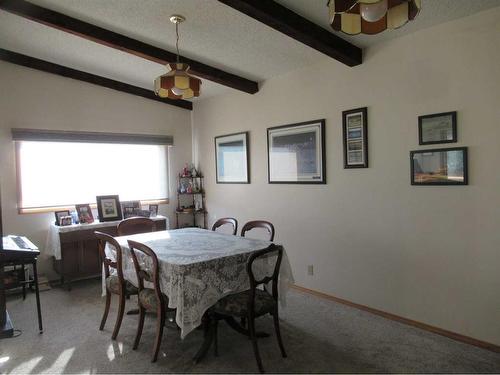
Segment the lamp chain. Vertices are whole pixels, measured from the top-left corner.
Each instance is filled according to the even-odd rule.
[[[180,61],[180,57],[179,48],[178,43],[179,45],[179,34],[178,30],[179,22],[176,22],[176,42],[177,58],[177,63],[181,62]]]

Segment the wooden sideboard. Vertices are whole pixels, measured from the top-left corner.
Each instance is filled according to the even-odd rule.
[[[117,222],[112,222],[108,225],[104,226],[101,225],[97,228],[90,227],[92,224],[83,225],[76,230],[59,233],[59,237],[61,250],[61,259],[54,258],[54,269],[61,277],[61,284],[66,285],[70,291],[72,281],[98,277],[102,276],[102,268],[101,261],[98,249],[98,242],[94,234],[94,230],[106,233],[112,236],[117,236]],[[167,223],[165,218],[155,218],[156,231],[167,230]]]

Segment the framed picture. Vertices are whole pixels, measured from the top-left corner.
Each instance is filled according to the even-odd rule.
[[[457,147],[455,148],[436,149],[412,151],[410,152],[411,170],[411,185],[468,185],[467,154],[467,147]]]
[[[75,205],[76,210],[78,215],[79,222],[82,224],[89,224],[94,222],[94,219],[91,208],[89,204],[81,204],[79,205]]]
[[[68,210],[63,210],[61,211],[56,211],[55,214],[55,225],[57,226],[61,226],[61,218],[66,216],[70,216],[70,211]]]
[[[149,207],[150,217],[156,217],[158,214],[158,204],[150,204]]]
[[[368,144],[367,121],[367,107],[364,107],[342,112],[343,120],[343,137],[344,159],[344,169],[355,168],[368,168]]]
[[[65,226],[72,225],[72,217],[70,216],[62,216],[60,219],[60,226]]]
[[[140,209],[135,211],[135,216],[142,217],[150,218],[151,214],[149,210],[144,210]]]
[[[99,219],[102,222],[120,220],[122,219],[122,214],[121,207],[118,195],[108,195],[104,196],[98,196],[96,197]]]
[[[141,206],[140,201],[136,200],[134,201],[127,201],[121,202],[122,211],[123,215],[123,218],[127,218],[135,216],[137,216],[137,211],[141,210]]]
[[[249,166],[248,143],[248,132],[239,133],[215,137],[216,176],[216,183],[241,183],[246,184],[250,182],[249,177]]]
[[[457,127],[456,123],[457,113],[455,110],[454,112],[450,112],[427,115],[418,117],[418,122],[419,144],[422,145],[446,143],[453,143],[457,142]]]
[[[325,135],[325,119],[267,128],[268,156],[268,183],[295,184],[326,184]]]

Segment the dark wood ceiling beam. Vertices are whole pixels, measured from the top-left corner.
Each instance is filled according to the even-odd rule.
[[[91,24],[45,8],[35,5],[23,0],[0,0],[0,8],[6,11],[40,23],[78,36],[109,47],[161,64],[165,64],[176,61],[176,54]],[[221,70],[191,59],[186,58],[181,56],[181,61],[190,65],[190,73],[204,79],[251,94],[258,92],[258,83],[242,77]]]
[[[362,63],[362,49],[352,44],[299,15],[287,8],[279,4],[272,0],[219,0],[220,2],[233,8],[300,42],[325,54],[349,66],[355,66]],[[328,17],[328,10],[325,5],[325,17]]]
[[[82,81],[145,98],[192,111],[193,103],[185,100],[174,100],[166,98],[161,98],[157,96],[150,90],[128,84],[92,74],[70,68],[7,50],[0,48],[0,60],[42,71],[77,80]]]

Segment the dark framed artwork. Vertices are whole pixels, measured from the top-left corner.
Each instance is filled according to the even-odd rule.
[[[311,121],[268,128],[267,131],[268,155],[268,182],[282,184],[326,184],[325,132],[325,119]]]
[[[243,133],[238,133],[220,136],[215,137],[216,178],[216,183],[221,183],[246,184],[250,182],[249,175],[248,132],[241,132]]]
[[[411,172],[411,185],[468,185],[468,174],[467,147],[456,147],[452,148],[433,149],[413,151],[410,152]]]
[[[122,218],[122,214],[120,202],[118,195],[108,195],[104,196],[98,196],[96,197],[99,219],[101,222],[121,220]]]
[[[93,214],[91,208],[89,204],[80,204],[75,206],[80,224],[89,224],[94,222],[94,219]]]
[[[457,111],[433,114],[418,117],[418,123],[419,145],[423,145],[447,143],[457,143]]]
[[[127,201],[121,202],[121,203],[123,218],[127,218],[137,216],[137,211],[141,210],[141,205],[139,200],[134,200],[136,201]]]
[[[157,204],[150,204],[149,207],[150,217],[156,217],[158,215],[158,211],[159,205]]]
[[[55,214],[55,225],[57,226],[61,226],[61,218],[66,216],[70,216],[70,211],[68,210],[62,210],[60,211],[56,211]]]
[[[355,168],[368,168],[368,143],[367,120],[367,107],[364,107],[342,112],[343,124],[343,138],[344,160],[344,169]]]

